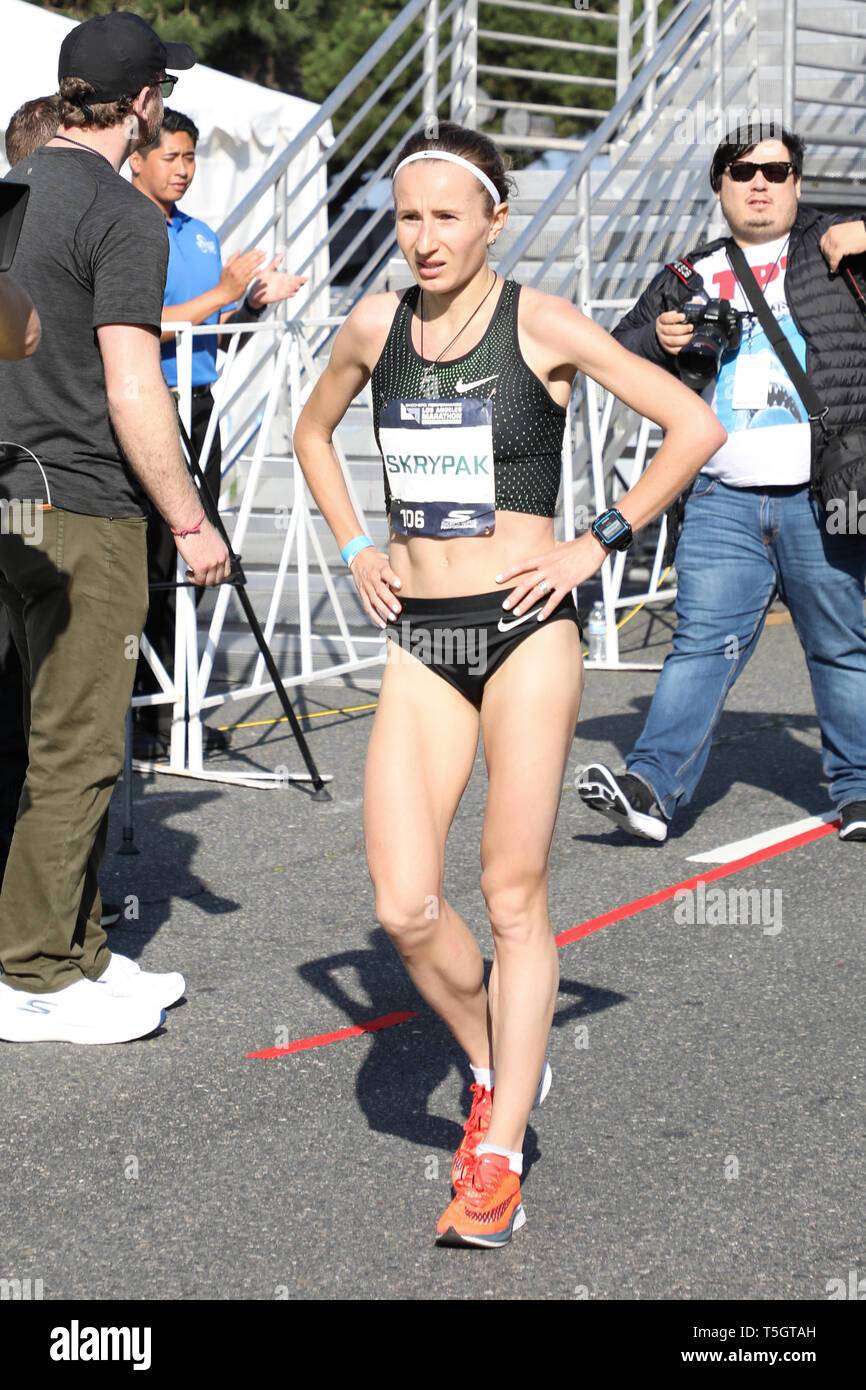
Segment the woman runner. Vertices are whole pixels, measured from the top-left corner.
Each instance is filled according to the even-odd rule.
[[[375,294],[357,303],[335,338],[332,356],[299,418],[293,441],[312,493],[349,565],[366,613],[391,639],[368,749],[363,820],[377,915],[422,996],[447,1024],[467,1057],[474,1075],[472,1110],[451,1170],[456,1194],[437,1225],[440,1244],[503,1245],[525,1220],[520,1193],[524,1134],[534,1099],[542,1099],[551,1078],[545,1055],[558,987],[558,958],[548,910],[548,860],[583,684],[580,636],[572,590],[598,571],[612,543],[624,544],[678,495],[726,437],[707,405],[669,374],[629,353],[568,302],[501,279],[488,265],[488,249],[506,224],[509,181],[496,146],[479,133],[442,122],[434,138],[417,133],[398,152],[393,180],[398,243],[417,284],[407,292]],[[599,529],[567,543],[553,542],[566,404],[579,369],[664,429],[665,441],[641,478]],[[473,766],[480,725],[489,781],[481,844],[481,886],[495,943],[488,994],[479,946],[442,894],[446,837]],[[360,530],[331,440],[343,415],[371,377],[376,435],[384,457],[391,554],[382,554]]]

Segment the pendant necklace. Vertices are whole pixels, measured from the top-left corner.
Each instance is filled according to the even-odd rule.
[[[462,334],[472,321],[488,298],[497,281],[497,275],[493,271],[493,279],[484,296],[467,320],[433,362],[425,365],[419,389],[419,395],[427,399],[435,399],[437,394],[437,382],[435,376],[435,369],[441,359]],[[420,316],[420,356],[423,363],[424,355],[424,334],[423,289],[421,293]]]

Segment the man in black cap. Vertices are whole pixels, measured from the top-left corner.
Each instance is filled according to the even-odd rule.
[[[190,68],[196,57],[187,45],[164,44],[141,18],[117,11],[88,21],[71,31],[62,45],[59,66],[60,122],[56,137],[15,165],[9,177],[31,186],[27,212],[13,267],[43,321],[40,349],[30,360],[0,365],[0,412],[8,445],[0,480],[7,497],[27,499],[41,520],[38,536],[0,535],[0,588],[24,670],[29,762],[0,899],[0,1038],[15,1041],[61,1040],[88,1043],[122,1041],[152,1032],[186,987],[182,975],[144,972],[131,960],[110,952],[101,926],[97,871],[104,847],[110,797],[122,764],[125,722],[147,602],[145,519],[147,493],[170,525],[192,583],[213,585],[229,576],[228,549],[206,519],[179,449],[175,412],[160,369],[159,338],[167,257],[165,221],[118,173],[132,149],[155,138],[162,116],[162,101],[178,79],[167,77],[167,67]]]

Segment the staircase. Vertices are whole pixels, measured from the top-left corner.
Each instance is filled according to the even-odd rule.
[[[413,93],[419,127],[434,113],[473,124],[477,117],[504,148],[518,151],[557,147],[571,160],[565,170],[517,173],[518,194],[497,247],[501,272],[575,301],[609,329],[668,258],[723,228],[706,173],[725,118],[738,111],[793,127],[808,141],[803,200],[834,208],[866,207],[866,1],[834,0],[827,4],[790,0],[686,0],[662,7],[623,0],[601,17],[611,30],[616,76],[605,90],[607,109],[571,108],[596,122],[593,130],[569,137],[553,138],[535,123],[551,118],[543,103],[508,102],[491,95],[502,61],[495,44],[515,51],[515,37],[497,38],[496,11],[523,11],[527,47],[532,36],[533,11],[568,11],[578,23],[593,12],[516,0],[471,0],[446,6],[412,0],[321,111],[320,123],[338,110],[360,81],[380,72],[397,42],[416,32],[411,52],[418,74]],[[274,523],[275,509],[292,504],[288,422],[275,425],[244,547],[244,563],[256,609],[266,610],[283,538]],[[592,512],[591,464],[627,478],[636,458],[635,418],[616,403],[609,418],[603,461],[591,457],[586,400],[577,389],[574,409],[575,506]],[[372,539],[380,546],[387,541],[379,460],[367,408],[359,400],[338,432]],[[319,288],[310,315],[344,314],[360,293],[412,283],[405,266],[386,240],[346,285],[338,284],[339,266]],[[230,607],[214,666],[216,680],[245,682],[251,670],[254,646]],[[288,573],[272,644],[282,668],[290,673],[297,658],[299,606],[298,576]],[[323,520],[314,517],[351,629],[369,637],[371,630]],[[385,118],[373,145],[384,179],[392,152],[387,81],[382,79],[378,99]],[[323,581],[310,574],[310,602],[323,634],[334,629]],[[325,363],[335,328],[313,324],[308,335],[317,369]],[[380,231],[386,214],[374,211],[354,241]],[[363,201],[357,194],[332,222],[332,234]],[[224,236],[248,209],[256,190],[219,231]],[[342,647],[322,636],[321,651],[339,662]],[[275,163],[270,182],[278,179],[295,148]],[[558,518],[559,534],[573,534],[573,516]],[[240,455],[232,472],[242,479],[246,460]],[[331,187],[338,197],[345,173]],[[314,127],[297,138],[316,139]],[[202,617],[214,600],[207,595]]]

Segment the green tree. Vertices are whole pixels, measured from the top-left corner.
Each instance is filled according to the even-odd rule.
[[[141,16],[165,39],[192,44],[201,62],[242,78],[302,96],[300,71],[297,59],[315,22],[317,0],[289,0],[289,8],[282,8],[270,1],[235,6],[210,0],[197,0],[193,6],[189,0],[136,0],[121,6]],[[54,3],[50,0],[36,0],[46,9],[80,21],[120,8],[108,0],[74,0],[70,3]]]

